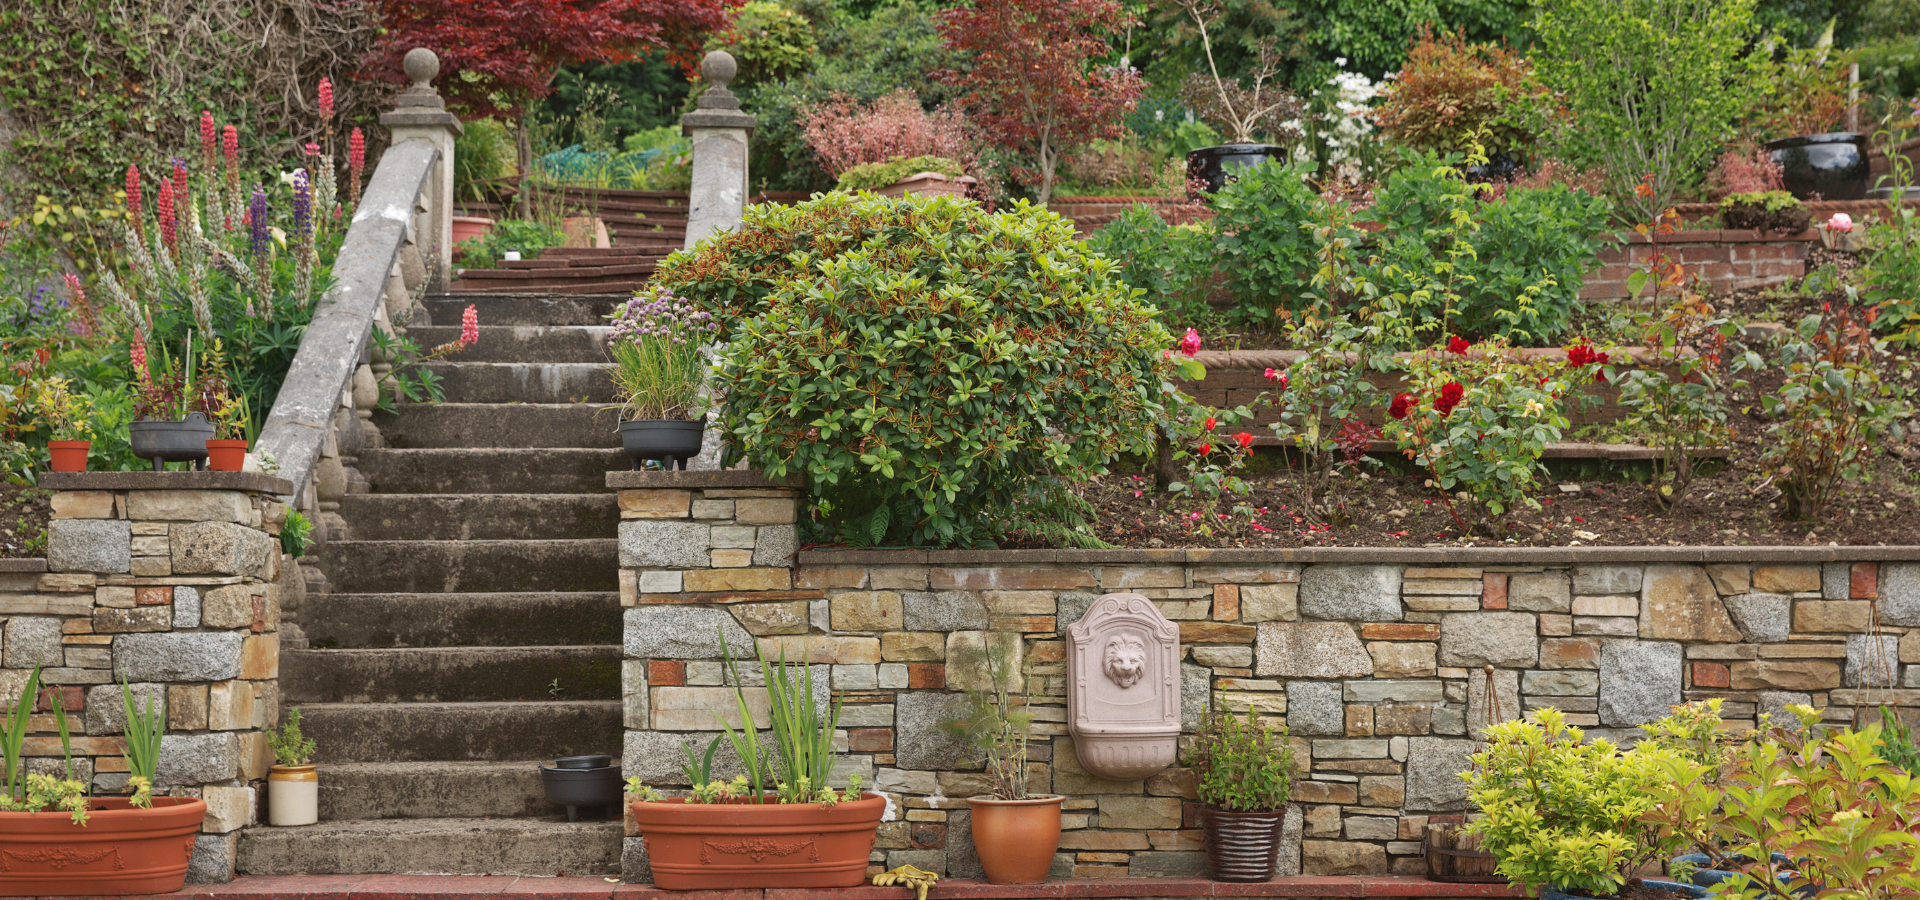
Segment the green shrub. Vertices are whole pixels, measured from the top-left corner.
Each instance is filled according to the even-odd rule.
[[[1145,291],[1145,299],[1179,322],[1191,323],[1203,320],[1211,311],[1207,304],[1207,292],[1213,280],[1213,243],[1211,227],[1204,225],[1171,226],[1154,208],[1139,203],[1087,238],[1088,248],[1116,262],[1115,277],[1131,287]]]
[[[459,254],[459,266],[484,269],[497,267],[504,252],[509,250],[521,252],[523,259],[534,259],[547,248],[563,245],[566,235],[559,229],[537,221],[518,219],[503,219],[495,222],[485,235],[462,242],[456,249]]]
[[[464,123],[464,132],[456,137],[454,163],[455,195],[457,199],[478,201],[490,199],[495,190],[487,183],[514,175],[517,155],[514,139],[506,126],[494,119],[477,119]]]
[[[842,173],[835,190],[848,191],[873,190],[890,186],[911,175],[931,171],[956,179],[966,174],[957,161],[935,156],[901,157],[896,156],[883,163],[871,163],[855,166]]]
[[[1234,300],[1234,318],[1252,324],[1271,323],[1279,310],[1299,307],[1317,267],[1320,242],[1312,233],[1312,226],[1327,219],[1326,203],[1306,180],[1313,170],[1312,164],[1285,165],[1270,163],[1238,170],[1236,180],[1214,195],[1213,204],[1218,214],[1212,224],[1214,240],[1212,262]]]
[[[1598,252],[1611,240],[1606,227],[1613,207],[1610,201],[1558,184],[1545,188],[1510,190],[1501,201],[1483,203],[1476,212],[1482,225],[1474,239],[1473,283],[1462,290],[1464,301],[1456,321],[1464,333],[1485,336],[1501,335],[1514,342],[1553,342],[1566,332],[1577,309],[1585,273],[1598,265]],[[1535,284],[1542,287],[1537,293],[1527,293]]]
[[[1276,729],[1259,719],[1250,705],[1244,721],[1219,711],[1212,712],[1188,749],[1183,762],[1194,771],[1196,797],[1208,807],[1229,812],[1254,812],[1284,810],[1290,797],[1294,760],[1286,728]]]
[[[798,474],[810,481],[820,523],[857,542],[982,545],[1006,531],[1005,518],[1035,504],[1059,503],[1058,485],[1097,474],[1121,452],[1149,452],[1162,390],[1171,373],[1170,338],[1150,309],[1110,276],[1115,264],[1089,253],[1060,216],[1022,204],[996,215],[951,197],[892,199],[835,192],[788,209],[755,208],[740,228],[671,258],[656,282],[705,305],[734,327],[716,379],[726,397],[722,425],[732,445],[770,478]]]

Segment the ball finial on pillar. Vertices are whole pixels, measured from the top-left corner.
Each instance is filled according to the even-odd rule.
[[[403,70],[412,83],[412,90],[431,90],[431,81],[439,74],[440,62],[437,56],[432,50],[425,48],[414,48],[406,53],[403,60]]]
[[[706,53],[701,63],[701,77],[721,89],[726,89],[737,74],[737,62],[731,54],[723,50],[717,50]]]

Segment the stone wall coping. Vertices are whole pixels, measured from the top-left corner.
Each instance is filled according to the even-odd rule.
[[[47,564],[45,558],[28,558],[26,559],[0,559],[0,573],[43,573],[47,571]]]
[[[778,481],[767,478],[759,472],[747,470],[668,471],[615,471],[606,472],[605,481],[608,489],[692,489],[715,488],[796,488],[802,485],[796,476]]]
[[[1192,358],[1209,368],[1257,369],[1289,366],[1305,357],[1307,351],[1268,349],[1250,350],[1200,350]],[[1566,350],[1560,347],[1519,348],[1509,352],[1523,360],[1543,359],[1554,360],[1565,360]],[[1623,347],[1609,350],[1612,355],[1624,362],[1657,361],[1655,351],[1640,347]],[[1393,354],[1395,359],[1411,359],[1415,354],[1406,351]],[[1479,355],[1479,351],[1469,351],[1474,355]]]
[[[1920,561],[1920,546],[1630,546],[1417,548],[1363,547],[1251,549],[989,550],[808,550],[798,553],[797,562],[804,566],[1042,565],[1053,564],[1104,565],[1288,564],[1517,565],[1568,565],[1618,563],[1742,563],[1809,564],[1829,562]]]
[[[262,472],[209,471],[44,473],[39,478],[39,487],[57,491],[189,490],[235,490],[287,495],[293,493],[293,486],[288,479]]]
[[[807,888],[665,891],[648,884],[614,884],[597,877],[343,875],[242,876],[224,885],[191,885],[167,897],[231,900],[346,900],[369,897],[432,897],[438,900],[491,900],[506,894],[576,900],[881,900],[908,900],[915,892],[902,887]],[[1436,882],[1413,876],[1284,876],[1260,883],[1226,883],[1191,877],[1152,877],[1052,879],[1038,885],[994,885],[975,880],[943,879],[928,892],[929,900],[1027,900],[1031,898],[1222,897],[1349,898],[1433,898],[1532,897],[1524,887],[1506,884],[1463,884]]]

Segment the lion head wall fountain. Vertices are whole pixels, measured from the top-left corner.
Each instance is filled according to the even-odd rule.
[[[1152,775],[1175,763],[1181,724],[1181,679],[1178,629],[1144,595],[1114,592],[1097,598],[1080,620],[1067,628],[1069,676],[1068,721],[1080,763],[1090,773],[1113,780],[1132,780]]]

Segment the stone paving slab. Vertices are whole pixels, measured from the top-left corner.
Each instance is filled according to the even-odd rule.
[[[190,885],[176,893],[155,897],[233,900],[407,900],[414,897],[452,900],[509,897],[519,900],[785,900],[904,900],[913,896],[911,889],[866,886],[842,889],[759,889],[724,891],[664,891],[645,884],[626,885],[605,878],[508,876],[305,875],[301,876],[243,876],[225,885]],[[1040,898],[1191,897],[1375,898],[1471,898],[1531,896],[1523,888],[1502,884],[1453,884],[1401,876],[1306,876],[1278,878],[1265,883],[1231,884],[1196,878],[1089,878],[1054,880],[1035,885],[994,885],[972,880],[942,880],[929,894],[930,900],[1036,900]]]

